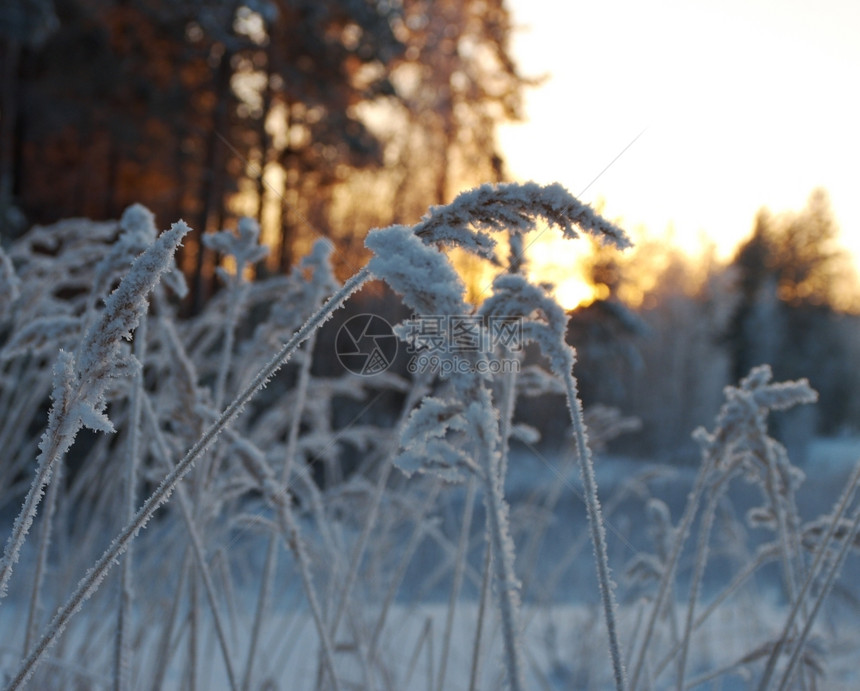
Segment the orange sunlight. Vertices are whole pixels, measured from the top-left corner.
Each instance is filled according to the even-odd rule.
[[[527,270],[529,280],[553,284],[552,295],[566,310],[570,310],[587,306],[598,299],[608,297],[608,292],[601,294],[605,286],[595,286],[589,281],[584,260],[591,256],[591,247],[588,242],[581,240],[569,240],[559,236],[556,230],[549,230],[532,237],[526,251],[528,261]]]
[[[560,305],[567,310],[572,310],[588,306],[597,300],[608,298],[609,292],[605,285],[594,286],[582,279],[569,277],[558,280],[549,279],[555,284],[553,295]]]

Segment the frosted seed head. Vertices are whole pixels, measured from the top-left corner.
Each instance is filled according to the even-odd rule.
[[[444,254],[435,248],[424,244],[407,226],[392,226],[387,228],[372,230],[367,237],[364,245],[374,253],[367,268],[378,278],[384,281],[396,292],[403,296],[404,302],[420,314],[450,315],[465,314],[469,311],[463,299],[465,289],[463,283]]]
[[[53,368],[53,385],[51,395],[52,404],[50,409],[48,425],[40,440],[39,448],[42,453],[47,453],[50,447],[51,440],[59,437],[61,425],[70,425],[70,417],[67,411],[74,399],[75,393],[79,386],[74,354],[61,349]]]
[[[143,248],[147,247],[155,240],[157,233],[154,214],[142,204],[137,203],[128,207],[123,213],[120,220],[120,227],[123,231],[123,235],[130,239],[134,237],[134,243]]]
[[[521,274],[506,274],[496,278],[493,283],[493,294],[481,306],[478,313],[488,316],[502,316],[522,319],[522,336],[525,343],[534,342],[538,344],[545,357],[549,358],[552,368],[556,374],[563,377],[569,374],[573,366],[575,358],[575,351],[565,340],[568,318],[561,306],[540,287],[529,283]]]
[[[758,528],[766,528],[774,531],[777,527],[777,519],[772,507],[767,506],[765,507],[756,507],[749,510],[746,515],[747,522],[751,527]]]
[[[129,271],[105,302],[105,309],[87,333],[79,361],[79,371],[85,376],[109,370],[118,355],[119,341],[131,339],[131,334],[148,308],[148,295],[158,282],[162,274],[171,267],[174,252],[190,229],[184,222],[180,221],[159,236],[153,245],[137,258]]]
[[[561,229],[566,237],[577,238],[579,230],[592,234],[603,242],[612,244],[622,249],[632,245],[624,231],[610,223],[597,214],[586,204],[579,201],[558,183],[542,186],[534,182],[521,183],[488,184],[460,194],[449,205],[432,207],[415,229],[416,233],[431,242],[452,238],[452,228],[460,233],[459,242],[466,248],[481,241],[473,237],[467,237],[470,227],[480,230],[507,231],[513,233],[524,233],[533,230],[541,219]]]
[[[664,571],[664,567],[661,561],[653,554],[641,553],[632,558],[627,565],[625,575],[629,580],[635,583],[639,583],[658,582],[662,576]]]
[[[253,245],[258,243],[260,232],[260,227],[255,219],[245,216],[244,216],[239,219],[238,226],[238,234],[243,243],[247,245]]]
[[[593,451],[598,452],[604,450],[610,441],[624,434],[637,431],[642,428],[642,422],[640,418],[632,416],[624,416],[618,408],[607,406],[600,404],[588,406],[584,413],[585,424],[589,435],[589,442]]]
[[[236,276],[240,279],[244,268],[260,261],[268,255],[269,250],[267,246],[258,244],[260,232],[259,224],[254,220],[248,217],[242,217],[239,221],[237,234],[228,230],[224,230],[204,235],[202,239],[205,246],[224,255],[232,256],[235,260],[237,269]]]
[[[534,397],[539,397],[548,394],[563,394],[565,391],[564,385],[554,376],[538,365],[528,365],[522,368],[516,379],[517,392],[519,396]]]
[[[515,423],[511,429],[511,438],[525,443],[531,445],[535,445],[539,443],[541,439],[541,434],[539,430],[533,426],[522,423]]]
[[[751,481],[757,482],[769,472],[769,464],[773,461],[784,476],[784,486],[793,490],[803,479],[791,470],[792,466],[783,447],[767,435],[767,418],[771,410],[785,410],[796,405],[811,403],[817,400],[817,394],[805,380],[771,383],[772,373],[768,364],[753,368],[747,377],[743,379],[737,387],[729,386],[724,389],[725,401],[717,417],[716,427],[712,433],[697,431],[694,436],[701,446],[704,458],[725,470],[743,463],[744,472]]]
[[[670,511],[668,505],[663,501],[657,498],[650,498],[646,504],[646,513],[649,521],[656,525],[662,530],[670,530],[672,525]]]
[[[465,450],[468,446],[462,437],[463,433],[474,437],[472,420],[467,420],[460,403],[428,396],[410,415],[401,435],[401,451],[395,459],[395,464],[408,476],[417,473],[432,473],[447,481],[458,482],[464,479],[463,471],[480,472]]]

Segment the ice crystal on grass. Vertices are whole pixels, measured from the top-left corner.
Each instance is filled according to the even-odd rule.
[[[234,258],[236,263],[236,276],[240,277],[245,267],[253,265],[266,257],[269,250],[267,246],[259,244],[260,228],[256,221],[247,217],[243,217],[239,220],[237,233],[225,230],[207,234],[203,236],[203,243],[209,248]],[[223,280],[230,281],[232,277],[219,266],[217,270]]]
[[[550,297],[543,289],[528,282],[521,274],[505,274],[496,278],[493,283],[493,293],[481,306],[479,313],[488,316],[497,315],[509,318],[522,318],[522,333],[524,341],[538,343],[545,356],[549,359],[556,374],[562,377],[569,373],[574,363],[574,350],[564,342],[567,326],[567,316],[561,306]]]
[[[579,201],[558,183],[542,186],[534,182],[491,185],[487,184],[460,194],[448,206],[434,206],[413,230],[427,241],[449,243],[487,257],[495,243],[485,230],[525,233],[534,229],[541,218],[562,230],[565,236],[572,239],[579,237],[579,229],[621,249],[632,245],[624,232],[604,219],[587,205]]]
[[[135,366],[121,347],[123,339],[128,339],[148,307],[148,295],[168,266],[181,239],[190,229],[182,221],[166,232],[135,261],[128,273],[106,302],[105,309],[86,335],[78,356],[61,351],[54,372],[54,383],[48,427],[42,437],[36,475],[31,484],[6,546],[0,568],[0,597],[5,594],[7,584],[46,487],[56,467],[71,446],[80,428],[84,425],[96,431],[113,432],[113,426],[105,414],[105,392],[112,377],[122,376]]]
[[[154,245],[137,259],[118,287],[105,301],[105,309],[96,323],[91,326],[84,340],[84,345],[79,358],[79,369],[83,377],[103,376],[111,371],[118,356],[121,341],[131,339],[131,334],[148,307],[147,296],[158,282],[162,274],[170,268],[174,253],[184,235],[191,231],[184,222],[179,221],[157,239]]]
[[[96,267],[92,296],[100,295],[117,276],[122,276],[138,256],[153,244],[158,234],[153,213],[142,204],[133,204],[124,211],[119,223],[121,231],[117,240]],[[187,293],[187,286],[183,275],[176,266],[172,254],[163,273],[163,281],[178,297],[184,297]]]
[[[427,396],[411,414],[403,430],[400,442],[402,450],[395,459],[395,463],[405,474],[410,475],[416,472],[431,472],[448,481],[460,481],[464,479],[462,471],[467,468],[473,472],[479,470],[464,449],[464,442],[470,433],[473,433],[464,414],[462,403]]]
[[[805,379],[779,383],[771,383],[772,373],[768,364],[754,368],[738,387],[730,386],[724,390],[726,401],[720,410],[714,432],[709,433],[702,429],[695,431],[694,436],[705,452],[722,463],[740,461],[746,463],[748,470],[753,471],[753,466],[768,456],[766,420],[771,410],[785,410],[797,405],[814,403],[818,396]]]
[[[444,254],[424,244],[408,226],[392,226],[387,228],[374,230],[368,234],[364,245],[375,253],[368,265],[369,271],[375,276],[385,281],[394,290],[403,296],[404,302],[421,314],[448,315],[467,314],[468,310],[463,298],[464,288],[462,281]]]

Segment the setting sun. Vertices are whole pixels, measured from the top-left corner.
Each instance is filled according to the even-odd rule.
[[[596,300],[608,297],[608,291],[604,285],[594,286],[586,276],[584,259],[591,255],[591,246],[586,240],[569,240],[558,236],[556,232],[550,231],[537,235],[527,249],[528,273],[530,280],[551,284],[553,297],[567,310],[571,310],[589,305]]]
[[[587,306],[596,300],[609,296],[605,286],[594,286],[579,278],[566,278],[557,283],[553,291],[553,294],[557,301],[567,310],[572,310],[581,307]]]

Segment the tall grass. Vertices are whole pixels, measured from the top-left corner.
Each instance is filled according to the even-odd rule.
[[[316,688],[320,689],[491,688],[689,688],[703,681],[740,674],[766,688],[817,688],[827,663],[820,650],[820,622],[857,533],[859,464],[830,514],[804,522],[796,500],[803,476],[766,428],[769,412],[815,401],[807,382],[774,383],[766,366],[725,392],[726,402],[712,431],[698,431],[701,463],[677,524],[656,493],[661,471],[630,477],[601,503],[594,449],[633,426],[615,411],[584,410],[577,391],[575,350],[565,342],[567,316],[543,286],[527,281],[523,254],[530,232],[561,232],[573,241],[584,232],[623,250],[627,236],[559,187],[529,184],[480,187],[430,211],[416,226],[373,230],[366,239],[372,260],[341,286],[330,270],[331,245],[321,240],[290,275],[247,281],[248,271],[266,255],[253,221],[207,237],[206,246],[231,259],[233,272],[219,271],[224,288],[198,317],[180,319],[174,297],[185,290],[172,256],[188,228],[182,221],[158,236],[150,212],[132,206],[117,225],[74,220],[32,230],[0,254],[2,335],[0,501],[9,532],[0,567],[0,671],[8,688]],[[398,365],[372,376],[319,374],[314,358],[333,358],[320,327],[371,280],[384,281],[413,313],[394,328],[402,344],[414,344],[416,321],[441,319],[518,325],[519,339],[466,350],[453,330],[434,334],[435,370],[406,375]],[[719,612],[731,611],[777,566],[780,621],[766,620],[737,659],[711,659],[701,641]],[[534,431],[516,422],[518,400],[561,393],[571,413],[570,457],[544,458]],[[472,307],[446,249],[462,249],[501,269],[480,307]],[[653,553],[619,528],[632,497],[655,534]],[[733,490],[741,476],[761,489],[761,506],[733,520]],[[525,447],[551,469],[550,482],[514,480]],[[738,564],[720,541],[730,528],[752,558]],[[579,494],[582,533],[557,529]],[[732,564],[732,575],[721,587],[705,586],[712,565]],[[501,376],[488,373],[498,361],[516,365]],[[742,530],[743,522],[769,536],[763,541]],[[570,602],[601,615],[583,619]],[[567,628],[552,620],[561,612],[571,612]],[[572,632],[562,650],[557,630]],[[579,468],[580,492],[569,472]],[[501,257],[499,236],[511,252]]]

